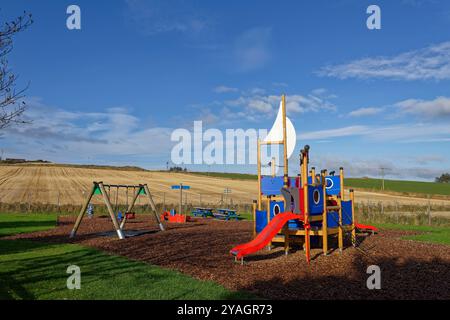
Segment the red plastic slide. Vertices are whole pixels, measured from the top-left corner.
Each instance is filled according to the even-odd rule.
[[[294,214],[290,212],[284,212],[286,213],[281,213],[275,216],[265,228],[251,241],[247,243],[239,245],[231,249],[230,254],[234,255],[239,259],[245,256],[258,251],[265,247],[273,238],[283,227],[288,221],[296,219],[303,220],[304,216],[302,215]]]
[[[355,223],[355,227],[361,230],[368,230],[375,231],[375,232],[379,230],[375,227],[370,225],[366,225],[360,224],[356,222]]]

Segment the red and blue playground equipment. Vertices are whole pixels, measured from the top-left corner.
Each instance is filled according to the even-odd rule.
[[[254,239],[247,243],[239,245],[230,250],[230,253],[243,262],[243,258],[262,249],[267,246],[271,247],[272,243],[283,243],[287,254],[292,243],[297,243],[303,245],[308,263],[310,262],[310,253],[311,243],[321,244],[324,256],[329,254],[328,243],[329,237],[338,237],[338,251],[342,252],[344,244],[344,238],[349,236],[353,246],[357,246],[356,230],[378,231],[374,226],[358,224],[354,218],[354,192],[350,189],[350,199],[345,201],[344,192],[344,181],[343,168],[340,168],[340,176],[328,175],[326,170],[322,171],[320,175],[315,175],[315,168],[308,172],[309,154],[309,146],[305,146],[301,153],[301,174],[295,178],[282,177],[263,177],[258,173],[259,189],[259,199],[254,201],[253,210],[254,224],[253,229]],[[264,202],[267,210],[261,210]]]

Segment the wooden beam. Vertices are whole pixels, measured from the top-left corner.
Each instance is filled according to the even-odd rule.
[[[352,189],[350,189],[350,196],[352,212],[352,226],[351,224],[352,230],[352,244],[355,248],[356,246],[356,235],[355,220],[355,216],[354,205],[355,201],[354,196],[354,190]]]
[[[106,205],[112,221],[115,229],[120,240],[121,239],[125,239],[125,238],[118,222],[110,201],[109,197],[102,182],[100,184],[99,182],[99,187],[102,193],[104,201]]]
[[[325,256],[328,255],[328,231],[327,220],[328,212],[327,207],[326,186],[325,173],[323,170],[322,174],[322,178],[323,194],[324,198],[323,200],[324,202],[322,226],[322,241],[323,253]]]
[[[282,98],[282,103],[283,131],[283,149],[284,169],[284,187],[288,187],[288,173],[289,175],[288,168],[287,147],[287,138],[286,117],[286,97],[283,93]]]
[[[151,195],[149,188],[147,184],[144,184],[144,189],[145,191],[151,207],[155,216],[155,218],[158,224],[161,231],[164,231],[165,229],[163,225],[160,220],[159,216],[157,212],[156,206]]]
[[[96,184],[94,182],[94,185],[90,193],[82,207],[76,221],[74,226],[70,234],[70,238],[76,237],[75,236],[77,231],[81,223],[88,206],[95,192],[96,188]]]

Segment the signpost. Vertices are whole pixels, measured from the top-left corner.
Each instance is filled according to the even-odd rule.
[[[182,194],[183,190],[189,190],[190,188],[190,186],[183,185],[181,182],[179,185],[172,185],[171,188],[173,190],[180,190],[180,197],[179,212],[180,216],[182,213],[182,206],[183,198]]]

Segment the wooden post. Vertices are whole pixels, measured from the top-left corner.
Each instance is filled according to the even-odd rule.
[[[286,97],[283,93],[282,98],[282,108],[283,138],[283,149],[284,169],[284,187],[288,187],[288,169],[287,148],[287,139],[286,118]]]
[[[145,191],[151,207],[155,216],[157,222],[161,231],[164,231],[165,229],[163,225],[160,220],[160,218],[157,212],[156,206],[151,195],[149,188],[147,184],[144,184],[143,186]]]
[[[324,209],[323,213],[322,230],[322,239],[323,253],[325,256],[328,255],[328,239],[327,218],[328,214],[327,207],[326,188],[326,184],[325,175],[326,171],[322,171],[322,182],[324,198]]]
[[[316,174],[315,167],[313,167],[312,166],[311,171],[312,184],[315,185],[317,184],[316,178]]]
[[[342,253],[343,247],[343,229],[342,210],[342,199],[340,198],[338,198],[338,204],[339,208],[338,215],[339,213],[339,218],[338,240],[339,252]]]
[[[104,201],[106,205],[112,221],[115,229],[120,240],[121,239],[125,239],[125,238],[117,220],[117,218],[113,210],[112,206],[110,202],[110,199],[106,191],[102,181],[98,185],[102,193]]]
[[[345,200],[344,191],[345,193],[344,186],[344,171],[343,167],[340,167],[340,177],[341,193],[341,200],[343,201]]]
[[[432,226],[430,225],[432,224],[431,221],[432,223],[431,215],[431,204],[430,195],[427,195],[428,201],[428,206],[427,211],[428,209],[428,225]]]
[[[343,225],[342,213],[343,215],[342,208],[342,200],[343,202],[345,198],[344,181],[344,168],[340,166],[340,183],[341,187],[340,198],[338,198],[339,210],[339,223],[338,238],[339,252],[342,253],[343,247],[343,232],[344,234]]]
[[[303,186],[302,184],[304,195],[304,214],[305,224],[304,222],[305,228],[305,250],[308,264],[310,261],[310,243],[309,220],[309,210],[308,187],[308,160],[309,146],[305,146],[302,152],[303,155],[301,160],[302,164],[302,170],[303,168],[302,174]]]
[[[352,244],[355,248],[356,246],[356,235],[355,220],[356,216],[355,215],[355,205],[354,190],[352,189],[350,189],[350,198],[352,205],[352,217],[351,215],[352,221]]]
[[[183,199],[182,194],[183,186],[181,182],[180,185],[180,198],[179,209],[179,213],[177,213],[181,215],[182,213],[182,205]]]
[[[257,144],[257,164],[258,182],[258,210],[261,210],[262,206],[261,184],[261,143],[260,139],[258,139]]]
[[[70,238],[76,237],[75,236],[77,231],[80,225],[88,206],[94,194],[96,188],[96,184],[94,181],[94,185],[88,197],[83,205],[75,223],[75,224],[70,234]]]
[[[165,198],[165,192],[163,192],[163,211],[166,211]]]
[[[253,238],[257,237],[256,236],[256,212],[257,202],[255,199],[252,204],[253,223]]]
[[[270,219],[270,197],[267,197],[266,200],[266,207],[267,221],[267,225],[269,224],[271,220]],[[268,244],[268,250],[271,250],[272,242],[271,240]]]

